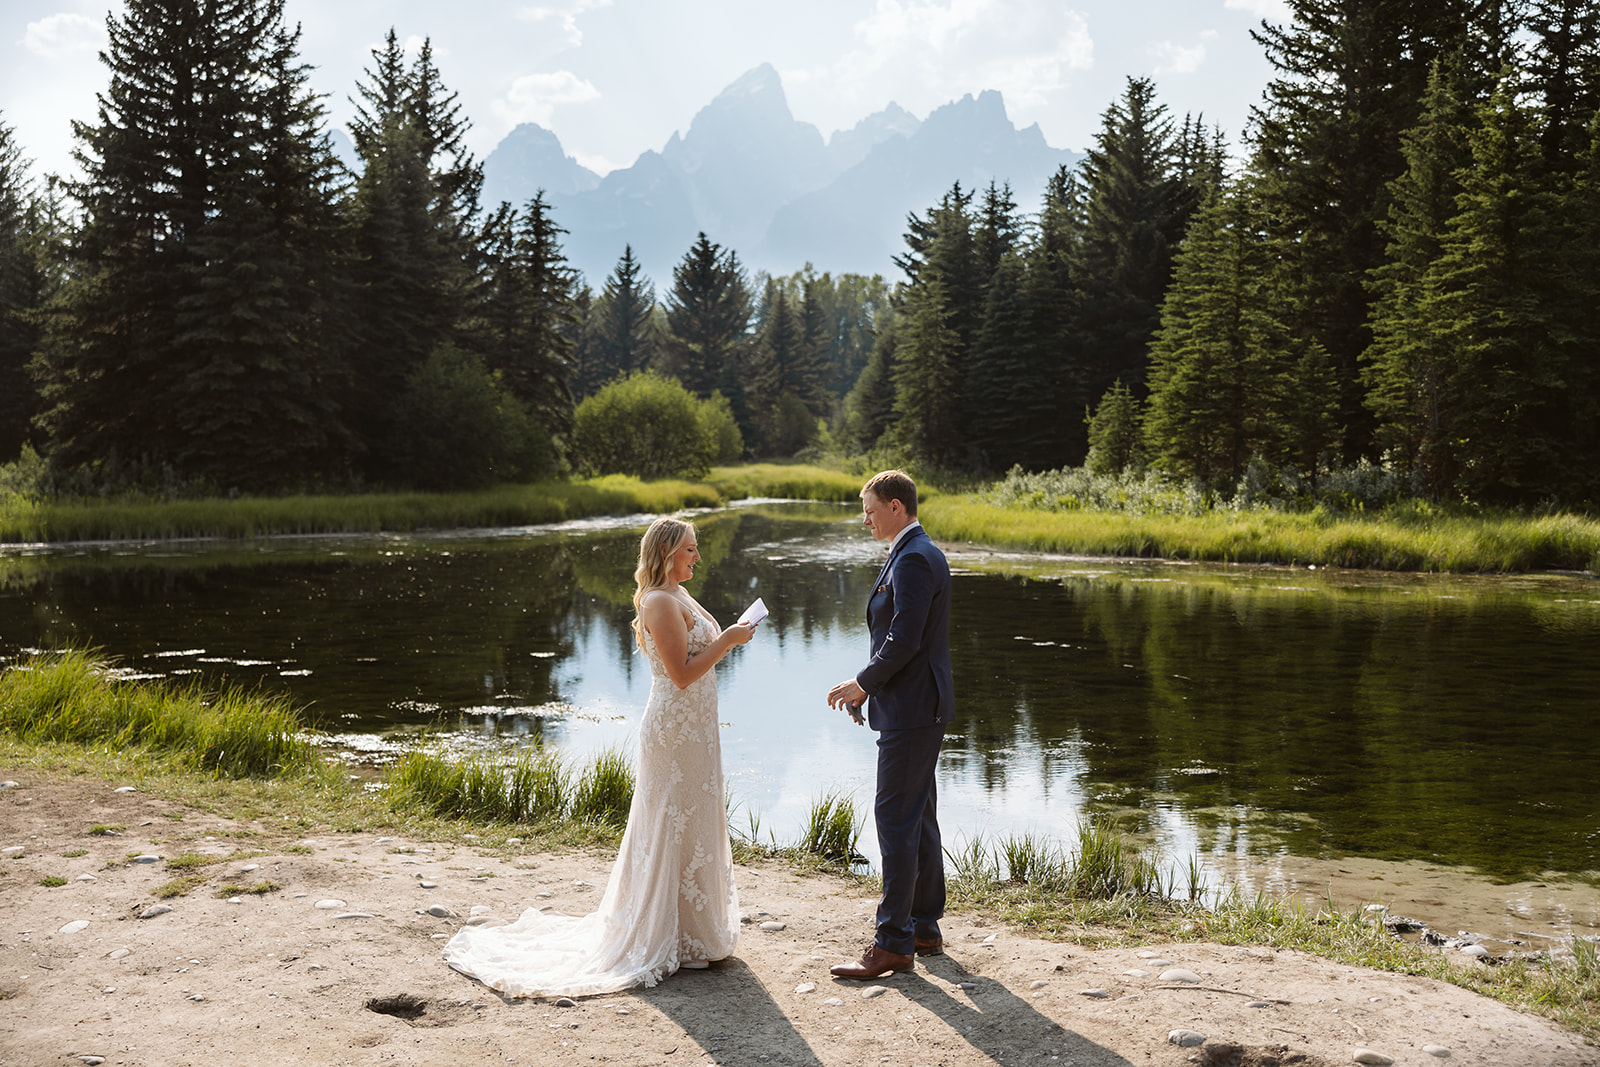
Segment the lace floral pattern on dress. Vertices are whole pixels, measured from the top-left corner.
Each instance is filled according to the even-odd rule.
[[[734,951],[739,931],[738,907],[726,821],[714,671],[709,671],[681,691],[670,679],[647,631],[644,646],[652,671],[652,688],[640,730],[635,791],[626,831],[598,911],[582,917],[551,915],[532,908],[507,927],[464,927],[447,944],[443,953],[450,966],[512,997],[589,995],[654,984],[689,959],[721,959]],[[720,631],[698,613],[688,635],[691,655],[706,648]]]

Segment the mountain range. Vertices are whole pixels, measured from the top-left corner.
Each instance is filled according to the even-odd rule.
[[[811,263],[818,271],[895,275],[892,257],[903,252],[907,214],[926,211],[957,181],[970,190],[1008,181],[1021,212],[1036,212],[1047,180],[1061,165],[1076,166],[1082,154],[1049,147],[1037,125],[1018,130],[1007,117],[1001,94],[990,90],[941,106],[922,121],[894,103],[825,139],[814,125],[793,119],[776,69],[764,63],[738,78],[695,115],[686,134],[675,133],[660,151],[645,151],[631,166],[599,176],[566,155],[555,133],[531,123],[519,125],[485,158],[483,204],[524,204],[542,188],[557,223],[569,232],[563,244],[567,258],[597,290],[628,243],[660,291],[671,285],[672,270],[700,233],[737,253],[747,268],[784,275]]]

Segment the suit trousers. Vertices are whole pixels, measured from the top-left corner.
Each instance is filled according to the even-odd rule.
[[[877,787],[874,811],[883,882],[883,897],[878,910],[875,943],[890,952],[912,954],[915,938],[941,938],[938,921],[944,913],[945,889],[942,843],[936,812],[935,772],[945,729],[944,723],[926,727],[880,732],[878,740]]]

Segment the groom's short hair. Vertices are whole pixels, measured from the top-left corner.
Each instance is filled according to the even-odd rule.
[[[917,513],[917,490],[915,484],[909,475],[897,469],[890,469],[878,473],[868,480],[861,491],[864,494],[870,492],[880,501],[886,504],[898,499],[903,505],[908,516],[915,517]]]

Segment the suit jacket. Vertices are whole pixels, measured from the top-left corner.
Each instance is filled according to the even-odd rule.
[[[910,530],[893,549],[881,572],[866,607],[871,646],[871,661],[855,678],[868,697],[868,725],[877,731],[919,728],[954,721],[953,682],[949,642],[950,574],[946,558],[920,527]]]

